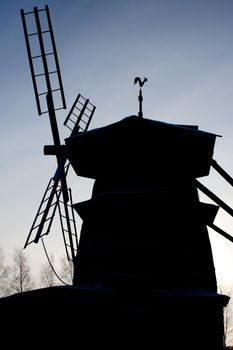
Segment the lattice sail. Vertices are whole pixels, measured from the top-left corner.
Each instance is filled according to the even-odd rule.
[[[48,111],[46,100],[46,96],[49,91],[52,94],[55,110],[61,109],[65,109],[66,105],[62,81],[60,69],[51,20],[48,6],[46,4],[45,8],[40,10],[36,7],[30,12],[25,12],[21,8],[21,15],[27,51],[29,63],[32,79],[38,112],[39,115],[49,112]]]
[[[96,108],[93,104],[90,103],[89,99],[86,99],[80,94],[79,93],[73,105],[64,122],[64,125],[71,130],[72,133],[78,132],[82,132],[87,131],[88,128],[91,121]]]

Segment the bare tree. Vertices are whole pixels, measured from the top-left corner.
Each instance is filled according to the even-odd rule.
[[[232,313],[233,307],[233,293],[231,288],[231,293],[226,294],[231,297],[224,311],[224,317],[225,335],[225,344],[226,346],[231,345],[233,344],[233,317]]]
[[[73,264],[70,260],[69,262],[66,256],[62,256],[60,260],[61,265],[60,274],[61,279],[65,282],[64,283],[71,285],[73,282]]]
[[[11,274],[10,291],[13,293],[19,293],[33,289],[35,284],[31,276],[31,274],[29,262],[28,258],[23,249],[19,248],[15,248],[13,256],[13,265],[11,269]]]
[[[0,297],[6,296],[9,292],[9,280],[10,268],[9,266],[5,264],[5,258],[2,247],[0,247]]]
[[[51,255],[49,259],[50,260],[46,262],[48,263],[43,264],[40,271],[40,278],[41,286],[46,287],[51,287],[57,284],[57,278],[53,269],[54,261],[53,255]]]
[[[229,285],[220,280],[218,283],[218,291],[220,294],[224,294],[230,297],[229,301],[225,308],[224,309],[224,346],[228,347],[228,345],[233,343],[233,316],[232,312],[233,308],[233,287],[231,284]]]

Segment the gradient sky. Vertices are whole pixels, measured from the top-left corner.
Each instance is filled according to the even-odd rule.
[[[233,0],[123,0],[111,1],[107,0],[25,1],[0,0],[0,18],[1,52],[0,59],[1,108],[0,129],[1,159],[0,244],[9,260],[16,246],[23,247],[43,193],[56,168],[55,158],[43,156],[43,145],[53,142],[48,119],[44,116],[39,117],[37,113],[25,45],[20,14],[20,8],[30,12],[34,7],[43,8],[45,4],[49,5],[63,80],[68,110],[79,92],[90,100],[97,108],[90,128],[103,126],[133,114],[137,114],[138,108],[137,96],[139,89],[132,84],[135,76],[147,77],[148,81],[143,90],[144,96],[143,112],[145,117],[173,123],[198,125],[200,129],[222,135],[216,142],[214,157],[224,169],[233,175],[232,149],[233,143]],[[220,283],[233,283],[233,244],[210,230],[210,234],[217,275]],[[233,190],[212,170],[209,176],[200,180],[233,207]],[[73,188],[74,201],[81,201],[90,197],[92,180],[72,176],[72,171],[68,183]],[[54,230],[45,241],[49,254],[53,254],[56,262],[65,253],[59,226],[54,225]],[[29,255],[33,272],[37,274],[40,266],[46,259],[41,244],[34,244],[25,249]],[[233,235],[232,218],[220,211],[214,223]],[[62,124],[68,111],[60,111],[57,115],[62,140],[69,135]]]

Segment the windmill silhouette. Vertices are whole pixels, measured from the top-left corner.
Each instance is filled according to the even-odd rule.
[[[33,242],[37,244],[41,237],[49,233],[56,213],[58,210],[66,253],[69,261],[73,261],[77,251],[78,242],[77,233],[72,201],[71,189],[68,188],[66,179],[69,168],[69,164],[66,154],[65,146],[61,144],[56,117],[56,111],[62,109],[66,109],[66,104],[61,74],[48,5],[44,9],[33,8],[33,11],[26,12],[21,8],[21,16],[27,52],[33,85],[37,108],[39,115],[47,114],[49,118],[53,139],[53,145],[48,145],[44,146],[44,155],[55,155],[57,160],[57,168],[54,175],[50,180],[43,196],[36,215],[25,243],[24,248]],[[63,124],[71,131],[71,136],[81,132],[86,132],[92,119],[96,107],[80,94],[78,94]]]
[[[64,243],[68,260],[74,261],[76,255],[78,243],[71,191],[68,187],[66,179],[70,164],[67,158],[66,146],[61,144],[56,117],[56,111],[62,109],[66,109],[66,104],[58,57],[55,42],[48,5],[44,9],[33,8],[33,11],[26,12],[21,8],[21,15],[26,46],[34,91],[38,113],[40,115],[46,114],[49,118],[53,139],[53,145],[48,145],[44,146],[44,155],[56,155],[58,165],[53,177],[49,181],[24,246],[25,249],[30,243],[37,243],[45,235],[49,234],[57,210],[59,215]],[[65,119],[64,124],[71,132],[71,136],[87,131],[96,107],[79,93]],[[229,214],[233,217],[233,210],[222,200],[197,180],[195,180],[196,187]],[[213,158],[210,165],[229,183],[233,186],[233,179]],[[147,80],[147,78],[142,79],[137,76],[134,80],[135,85],[138,83],[140,87],[139,100],[139,112],[138,116],[142,118],[142,96],[141,89]],[[233,242],[233,237],[217,226],[211,223],[207,225],[229,240]]]
[[[210,244],[206,227],[211,227],[227,238],[233,240],[231,236],[213,224],[219,206],[233,216],[233,210],[195,178],[208,175],[211,166],[233,186],[233,179],[212,158],[216,135],[198,130],[197,126],[178,125],[131,116],[111,125],[88,132],[87,130],[95,109],[93,105],[79,94],[64,123],[70,129],[72,137],[66,139],[66,145],[61,145],[56,119],[56,110],[66,107],[60,71],[51,24],[48,7],[42,10],[35,9],[28,13],[21,12],[32,78],[39,115],[47,113],[49,117],[54,141],[53,145],[45,146],[44,153],[56,155],[58,167],[45,192],[24,247],[33,242],[37,243],[42,236],[49,233],[57,207],[59,212],[68,259],[74,261],[78,245],[73,212],[73,206],[83,220],[83,234],[79,243],[74,281],[75,287],[42,289],[0,301],[4,321],[6,315],[11,315],[11,322],[16,320],[16,327],[24,335],[26,323],[28,333],[41,329],[41,319],[47,307],[50,311],[49,330],[54,345],[54,335],[51,326],[62,334],[72,334],[71,339],[87,345],[87,340],[93,341],[92,347],[106,342],[107,348],[111,347],[109,340],[133,347],[141,343],[144,349],[152,345],[161,348],[172,348],[176,345],[185,350],[192,340],[195,349],[204,348],[222,350],[223,328],[223,309],[229,297],[218,295]],[[73,204],[66,178],[70,162],[77,175],[95,179],[91,200]],[[197,188],[214,201],[218,206],[199,202]],[[26,20],[28,15],[34,16],[37,32],[28,32]],[[37,38],[40,50],[39,54],[33,54],[30,38]],[[45,37],[48,33],[52,50],[45,51]],[[44,13],[47,25],[44,30],[41,26],[41,17]],[[136,76],[135,84],[139,83],[140,91],[145,81]],[[37,72],[37,60],[42,64],[43,72]],[[49,67],[49,57],[54,60],[54,70]],[[41,91],[39,81],[42,77],[45,88]],[[76,322],[67,322],[63,320],[72,320],[77,310]],[[22,315],[23,322],[18,322],[17,314]],[[58,84],[54,86],[54,75]]]

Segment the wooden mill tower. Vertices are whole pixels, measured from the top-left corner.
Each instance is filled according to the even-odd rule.
[[[151,341],[155,338],[166,346],[189,346],[188,342],[194,342],[196,346],[209,346],[213,349],[221,349],[223,345],[223,308],[227,301],[227,297],[217,294],[217,286],[211,246],[206,225],[212,225],[219,206],[200,202],[198,192],[196,179],[209,175],[216,135],[199,130],[196,126],[176,125],[134,116],[129,116],[113,124],[86,132],[66,139],[66,148],[69,161],[78,175],[95,179],[92,196],[89,200],[75,204],[74,208],[83,220],[78,252],[75,263],[74,286],[91,285],[112,290],[120,315],[120,325],[129,323]],[[173,335],[170,339],[166,337],[167,332]]]

